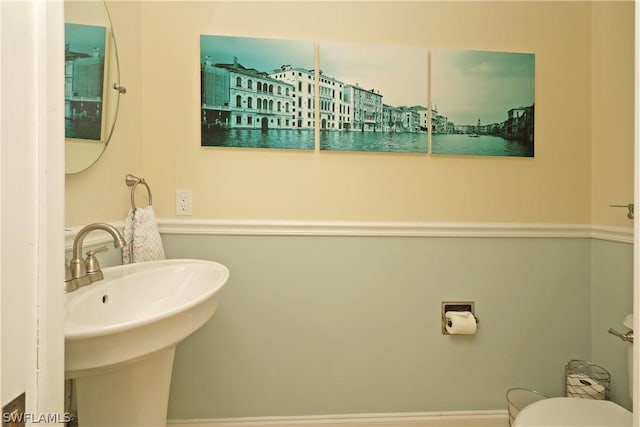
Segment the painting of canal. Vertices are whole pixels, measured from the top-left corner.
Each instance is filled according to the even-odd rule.
[[[487,156],[507,156],[534,157],[535,67],[535,54],[521,53],[438,49],[431,52],[431,153],[438,154]]]
[[[106,28],[101,26],[93,26],[69,23],[65,23],[65,137],[70,138],[100,141],[101,137],[102,124],[105,46]]]
[[[427,153],[428,109],[428,49],[422,46],[338,43],[321,42],[319,46],[319,104],[320,150]]]
[[[201,146],[211,146],[289,149],[315,149],[315,123],[314,98],[315,78],[314,43],[306,41],[208,35],[200,35],[201,90]]]

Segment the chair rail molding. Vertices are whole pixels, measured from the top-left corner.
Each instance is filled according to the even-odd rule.
[[[283,236],[388,237],[454,237],[477,238],[587,238],[623,243],[633,244],[633,228],[580,224],[526,223],[406,222],[317,221],[283,220],[231,220],[158,218],[159,233],[167,235],[220,235]],[[86,245],[95,245],[109,242],[109,236],[105,233],[93,233],[85,241]],[[66,249],[70,249],[74,238],[81,226],[66,228]],[[117,228],[122,229],[123,221],[110,223]]]
[[[284,220],[220,220],[198,219],[165,219],[158,219],[160,232],[164,234],[259,235],[332,236],[425,237],[476,237],[497,238],[501,237],[558,238],[592,238],[627,243],[633,243],[633,228],[579,224],[527,223],[483,223],[461,222],[377,222],[355,221],[314,221]]]

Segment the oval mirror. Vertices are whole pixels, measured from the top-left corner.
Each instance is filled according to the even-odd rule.
[[[116,122],[120,94],[125,92],[119,81],[119,64],[115,37],[108,9],[105,1],[65,0],[64,4],[65,26],[65,173],[71,174],[83,171],[95,163],[107,147]]]

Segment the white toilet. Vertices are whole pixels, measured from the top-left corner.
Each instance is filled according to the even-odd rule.
[[[622,426],[628,427],[632,426],[632,413],[624,408],[610,401],[564,397],[542,399],[527,406],[518,414],[513,423],[513,427],[570,427],[574,426],[589,427]],[[633,376],[632,362],[633,356],[631,343],[626,343],[627,348],[629,383],[629,390],[631,395]],[[623,322],[625,327],[632,329],[632,316],[628,315]]]

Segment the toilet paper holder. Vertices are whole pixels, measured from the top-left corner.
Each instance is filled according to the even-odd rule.
[[[475,312],[475,303],[472,301],[465,301],[461,302],[451,301],[445,301],[441,303],[441,333],[444,335],[450,335],[446,330],[447,321],[446,316],[446,312],[457,311],[467,311],[472,313],[475,318],[477,324],[479,320]]]

